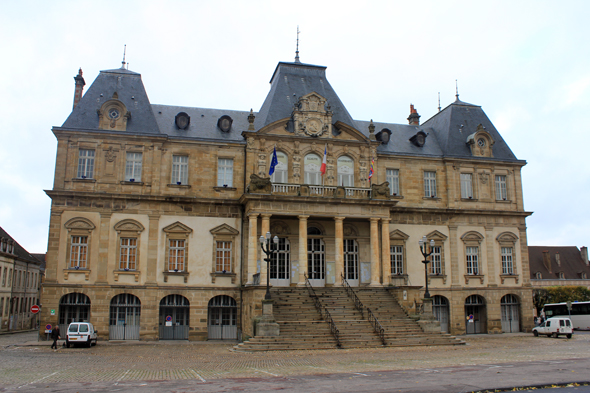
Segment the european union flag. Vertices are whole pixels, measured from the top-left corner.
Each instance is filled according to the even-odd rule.
[[[275,170],[275,167],[278,163],[277,155],[276,151],[276,147],[275,145],[274,149],[270,165],[269,175],[272,176]]]

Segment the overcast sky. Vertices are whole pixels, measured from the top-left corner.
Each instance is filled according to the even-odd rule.
[[[276,1],[0,1],[0,225],[30,252],[46,252],[50,201],[44,190],[52,188],[57,144],[50,127],[61,126],[73,108],[74,77],[81,66],[88,88],[100,70],[120,67],[125,43],[130,70],[141,73],[151,104],[161,104],[258,111],[268,91],[270,78],[278,62],[294,60],[296,29],[300,27],[300,57],[302,62],[327,66],[327,77],[353,118],[406,124],[411,102],[425,121],[437,112],[439,91],[443,108],[454,101],[456,78],[461,100],[481,106],[518,158],[528,161],[523,171],[525,209],[535,213],[527,219],[529,245],[590,245],[590,214],[586,203],[590,192],[590,168],[586,160],[590,137],[586,119],[590,108],[590,1],[370,1]]]

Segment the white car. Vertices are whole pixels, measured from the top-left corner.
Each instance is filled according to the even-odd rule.
[[[72,322],[68,327],[66,335],[66,347],[69,348],[73,344],[83,344],[89,347],[97,344],[97,332],[94,328],[92,324],[88,322]]]
[[[554,337],[556,338],[560,335],[565,335],[568,339],[572,337],[573,331],[573,326],[569,318],[558,317],[554,317],[548,319],[540,325],[532,329],[534,336],[536,337],[540,335],[546,335],[549,337]]]

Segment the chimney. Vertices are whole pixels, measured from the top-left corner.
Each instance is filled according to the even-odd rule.
[[[556,263],[558,267],[561,267],[560,256],[559,252],[556,252],[555,257]]]
[[[550,273],[552,273],[550,256],[549,253],[549,251],[543,251],[543,263],[549,272]]]
[[[85,81],[84,81],[82,69],[80,67],[78,75],[74,77],[75,81],[75,92],[74,96],[73,109],[76,107],[82,97],[83,93],[83,88],[85,85]]]
[[[410,125],[419,126],[420,124],[419,122],[420,116],[415,109],[413,104],[410,104],[410,112],[411,112],[408,118],[406,119],[408,120]]]
[[[583,262],[587,265],[585,266],[589,266],[590,263],[588,257],[588,250],[586,246],[582,246],[584,247],[581,247],[581,255]]]

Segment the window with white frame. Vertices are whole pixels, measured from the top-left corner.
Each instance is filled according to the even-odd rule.
[[[305,184],[314,185],[321,185],[322,182],[320,169],[322,164],[322,159],[318,155],[314,154],[307,154],[304,159],[304,170]]]
[[[479,273],[478,259],[479,247],[475,246],[466,246],[466,257],[467,275],[478,275]]]
[[[169,239],[169,248],[168,271],[181,272],[185,270],[185,240],[175,239]]]
[[[280,151],[277,151],[277,160],[278,162],[273,173],[270,180],[274,183],[288,183],[288,158],[286,154]]]
[[[502,272],[502,274],[512,274],[514,273],[513,264],[513,248],[511,247],[501,247]]]
[[[430,268],[430,274],[439,275],[443,274],[442,269],[442,247],[440,246],[436,246],[432,248],[432,250]]]
[[[217,187],[233,187],[233,159],[223,158],[218,158],[218,176]]]
[[[125,181],[139,182],[141,181],[142,167],[142,152],[127,152],[126,156]]]
[[[216,241],[216,272],[221,273],[232,272],[231,261],[232,242],[228,241]]]
[[[507,200],[507,186],[506,175],[496,175],[495,177],[496,199],[497,200]]]
[[[88,237],[89,236],[71,236],[70,261],[70,268],[87,268]]]
[[[136,270],[137,244],[137,238],[120,238],[120,254],[119,269],[124,270]]]
[[[461,187],[461,198],[466,199],[472,199],[473,197],[472,173],[461,173],[460,175]]]
[[[399,170],[397,169],[387,169],[386,172],[386,180],[388,181],[390,189],[390,195],[394,195],[395,196],[400,195],[399,182]]]
[[[95,150],[91,149],[80,149],[79,152],[78,171],[77,178],[87,179],[85,178],[91,179],[93,178],[94,162],[95,154]]]
[[[349,187],[354,187],[354,163],[353,159],[348,156],[342,156],[337,159],[338,179],[338,186]]]
[[[174,155],[172,162],[172,174],[171,183],[173,184],[184,185],[188,184],[188,156]]]
[[[399,275],[404,274],[403,267],[403,246],[392,245],[390,247],[391,269],[391,275]]]
[[[427,197],[431,197],[433,198],[437,196],[436,189],[436,172],[430,171],[425,171],[424,174],[424,196]]]

